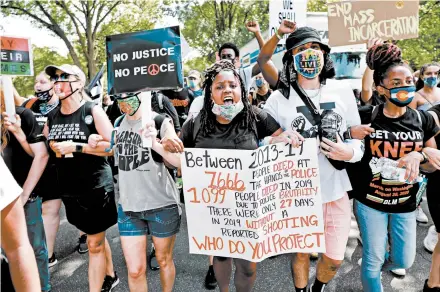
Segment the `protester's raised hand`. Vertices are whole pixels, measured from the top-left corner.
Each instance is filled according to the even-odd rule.
[[[257,21],[248,21],[245,25],[248,31],[254,33],[255,33],[259,31],[260,31],[260,29],[259,25]]]
[[[141,130],[141,136],[145,137],[146,138],[151,138],[152,140],[153,145],[157,144],[158,142],[156,138],[158,133],[155,127],[155,124],[153,120],[150,121],[149,120]]]
[[[371,38],[373,39],[369,39],[367,43],[367,49],[369,49],[374,46],[379,45],[383,43],[383,40],[380,38]]]
[[[11,122],[11,121],[8,114],[5,112],[1,114],[4,118],[4,125],[7,130],[12,133],[16,134],[20,132],[21,130],[21,119],[19,115],[15,114],[16,121],[15,122]]]
[[[364,125],[360,125],[352,126],[350,129],[351,137],[355,139],[362,140],[367,136],[375,132],[375,129],[371,127],[371,124],[368,124]]]
[[[296,148],[300,146],[304,140],[304,137],[296,131],[292,130],[286,130],[278,136],[274,137],[271,137],[270,144],[274,144],[283,142],[291,144],[294,148]]]
[[[289,34],[295,31],[296,29],[296,23],[286,19],[284,19],[281,23],[279,28],[278,29],[278,33],[283,35],[285,34]]]
[[[101,135],[95,134],[91,134],[89,137],[88,141],[88,145],[93,148],[96,148],[99,142],[102,141],[103,141],[103,137]]]
[[[348,161],[352,159],[353,155],[354,155],[353,150],[350,146],[344,143],[339,136],[340,135],[336,135],[337,139],[337,143],[335,143],[327,138],[323,137],[321,142],[320,144],[321,152],[326,156],[334,160],[341,161]]]

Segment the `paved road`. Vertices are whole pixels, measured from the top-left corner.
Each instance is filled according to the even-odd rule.
[[[62,210],[62,224],[57,238],[56,253],[60,263],[52,268],[52,278],[53,292],[70,292],[79,291],[83,292],[88,290],[87,279],[88,255],[80,255],[74,251],[77,238],[77,230],[65,220],[64,210]],[[183,218],[181,230],[177,237],[175,249],[175,261],[177,274],[175,287],[174,291],[204,291],[203,284],[204,277],[207,270],[207,256],[189,255],[188,250],[188,236],[185,216]],[[423,249],[423,239],[431,223],[427,225],[419,225],[417,236],[417,254],[415,264],[407,273],[406,277],[402,278],[395,277],[389,272],[383,274],[383,280],[385,291],[422,291],[423,283],[428,274],[432,256]],[[275,292],[294,291],[290,267],[290,256],[284,255],[276,258],[266,260],[258,265],[257,279],[254,291]],[[345,260],[336,277],[327,288],[326,291],[339,292],[344,291],[362,291],[360,280],[360,268],[357,263],[363,251],[356,238],[358,232],[356,223],[353,217],[349,242],[346,251]],[[127,273],[120,243],[117,225],[108,230],[107,237],[111,245],[115,267],[122,282],[113,290],[117,292],[128,291]],[[160,291],[159,272],[148,271],[148,277],[149,291]],[[314,278],[316,262],[313,262],[310,278]],[[423,208],[427,212],[426,199],[423,204]],[[236,291],[232,287],[230,291]]]

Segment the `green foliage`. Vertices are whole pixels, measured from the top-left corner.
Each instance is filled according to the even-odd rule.
[[[310,12],[327,12],[327,7],[326,0],[309,0],[307,4],[307,11]]]
[[[35,76],[42,72],[46,66],[53,64],[68,64],[73,62],[70,56],[65,57],[60,55],[52,49],[47,47],[38,47],[34,46],[33,48],[34,76],[22,77],[18,77],[14,78],[14,85],[17,90],[21,96],[26,96],[34,94],[34,86]]]

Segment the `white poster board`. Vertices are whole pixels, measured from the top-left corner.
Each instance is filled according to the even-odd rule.
[[[190,253],[238,258],[258,262],[275,255],[296,252],[325,252],[325,241],[316,139],[306,139],[301,148],[294,148],[289,145],[280,144],[264,146],[254,150],[187,149],[182,156],[182,171],[184,186],[185,203],[188,227]]]
[[[306,26],[307,10],[307,0],[269,0],[269,33],[271,38],[279,27],[283,19],[287,19],[296,22],[297,27],[301,27]],[[282,40],[280,40],[279,44],[285,44],[285,41],[289,35],[285,35]]]

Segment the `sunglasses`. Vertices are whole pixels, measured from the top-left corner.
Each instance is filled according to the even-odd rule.
[[[125,100],[132,97],[136,96],[140,93],[139,92],[137,93],[126,93],[125,96],[122,96],[122,94],[115,94],[113,95],[115,99],[119,102],[124,102],[124,100]]]
[[[50,77],[50,80],[53,81],[68,81],[69,77],[70,76],[72,75],[67,73],[63,73],[59,75],[54,75]]]

